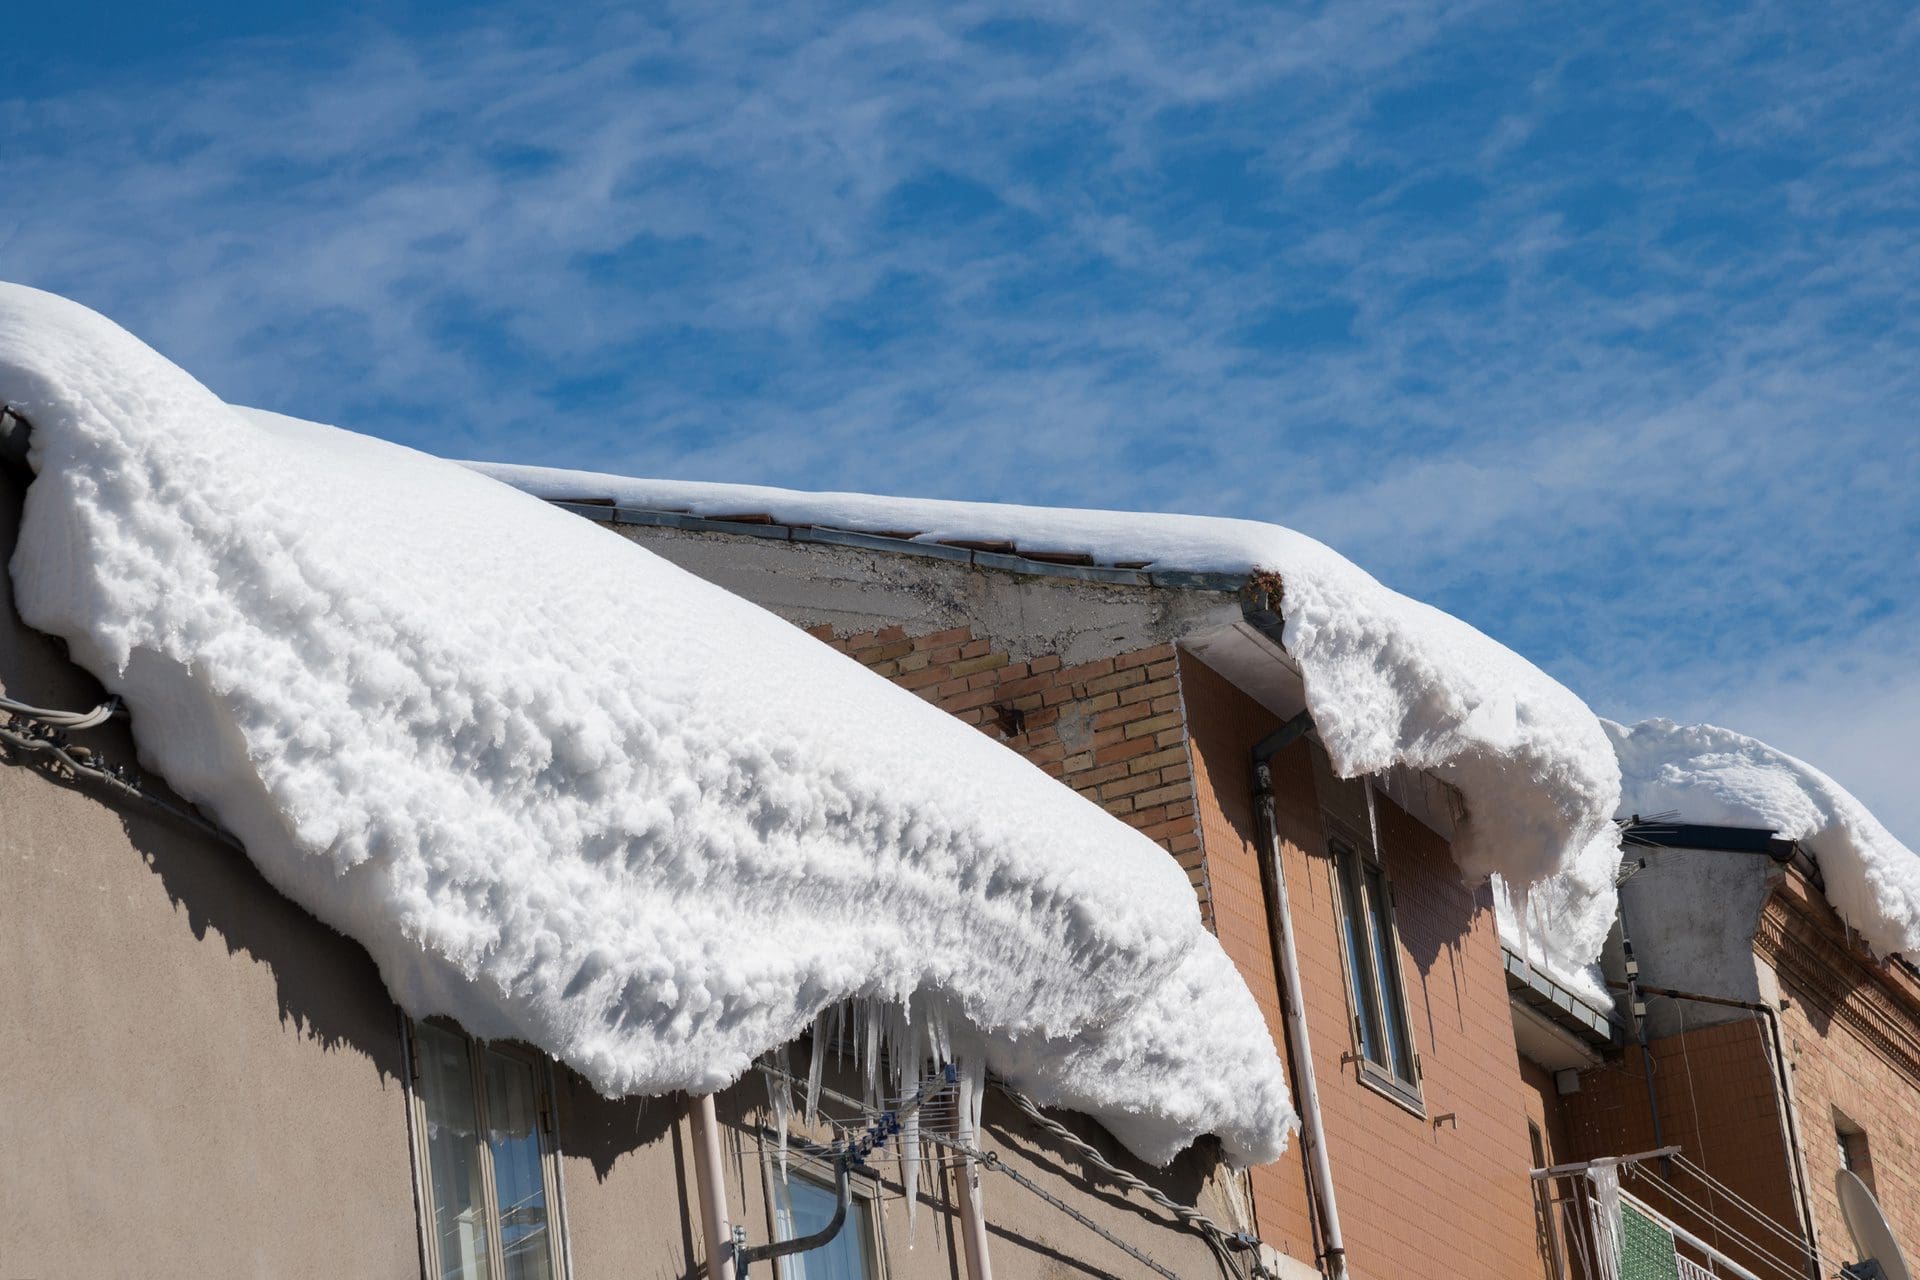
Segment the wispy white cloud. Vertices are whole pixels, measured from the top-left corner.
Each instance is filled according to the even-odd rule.
[[[974,4],[949,7],[699,6],[548,12],[485,8],[459,29],[409,35],[364,21],[324,38],[228,41],[158,69],[112,70],[0,106],[0,273],[70,293],[121,317],[230,397],[350,423],[444,452],[779,483],[1249,514],[1298,524],[1539,658],[1609,711],[1714,715],[1861,760],[1862,794],[1887,809],[1912,789],[1911,764],[1865,762],[1858,741],[1886,741],[1917,686],[1903,637],[1920,629],[1920,437],[1911,406],[1920,402],[1920,104],[1907,76],[1920,26],[1893,6],[1831,14],[1767,4],[1733,15],[1661,7],[1575,12],[1442,3],[1187,7]],[[1885,731],[1845,737],[1848,714]]]

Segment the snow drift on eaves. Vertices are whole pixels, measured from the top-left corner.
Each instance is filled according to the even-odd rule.
[[[447,1012],[480,1037],[522,1037],[566,1060],[609,1094],[715,1090],[803,1031],[824,1005],[857,996],[949,1023],[955,1048],[1052,1102],[1097,1113],[1140,1156],[1163,1161],[1198,1134],[1216,1132],[1239,1162],[1274,1159],[1293,1121],[1281,1067],[1260,1010],[1201,920],[1183,871],[1159,847],[989,739],[755,607],[580,519],[453,464],[333,428],[235,411],[125,331],[75,304],[18,286],[0,286],[0,395],[33,422],[32,482],[12,570],[23,619],[68,641],[75,658],[128,701],[143,760],[229,826],[278,888],[370,950],[399,1003],[416,1016]]]
[[[1622,817],[1676,814],[1681,822],[1761,828],[1800,843],[1818,862],[1829,903],[1876,953],[1920,956],[1920,860],[1844,788],[1813,766],[1746,735],[1712,725],[1684,726],[1662,718],[1627,726],[1604,721],[1618,754],[1623,776]]]
[[[809,493],[758,486],[652,480],[503,464],[467,464],[544,499],[610,498],[619,506],[716,516],[762,512],[783,523],[862,531],[912,532],[919,541],[1010,541],[1022,552],[1088,554],[1097,564],[1142,566],[1167,571],[1277,574],[1283,581],[1284,644],[1302,669],[1310,711],[1336,771],[1349,778],[1399,765],[1429,770],[1459,787],[1469,806],[1453,848],[1464,872],[1474,877],[1497,871],[1520,890],[1570,868],[1583,868],[1564,907],[1574,946],[1596,957],[1610,913],[1611,869],[1597,876],[1596,843],[1615,848],[1610,821],[1619,795],[1618,765],[1597,719],[1580,699],[1528,662],[1458,619],[1392,591],[1324,545],[1291,529],[1249,520],[1045,508],[837,493]]]

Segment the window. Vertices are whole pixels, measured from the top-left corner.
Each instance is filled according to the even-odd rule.
[[[1857,1125],[1836,1109],[1834,1113],[1835,1133],[1840,1166],[1858,1176],[1870,1190],[1874,1190],[1872,1161],[1866,1133]]]
[[[784,1280],[877,1280],[879,1273],[873,1262],[873,1226],[870,1200],[856,1191],[852,1198],[845,1221],[837,1235],[827,1245],[781,1259]],[[836,1188],[795,1171],[783,1179],[776,1173],[773,1178],[777,1238],[784,1240],[796,1239],[824,1229],[832,1221],[837,1205]]]
[[[551,1103],[546,1061],[504,1045],[481,1045],[458,1031],[429,1021],[412,1025],[415,1082],[414,1119],[429,1273],[441,1280],[552,1280],[564,1274],[549,1189],[558,1183],[550,1132]]]
[[[1345,966],[1354,1016],[1355,1056],[1361,1066],[1363,1078],[1386,1086],[1404,1101],[1418,1105],[1419,1066],[1405,1004],[1398,960],[1398,943],[1393,921],[1391,892],[1379,859],[1360,847],[1360,842],[1337,835],[1329,841],[1338,877]]]

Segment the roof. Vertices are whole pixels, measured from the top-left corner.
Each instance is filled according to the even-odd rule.
[[[73,659],[126,701],[142,761],[234,833],[270,883],[368,950],[399,1005],[416,1017],[447,1013],[477,1037],[531,1041],[612,1095],[715,1091],[849,1001],[858,1007],[868,1062],[952,1061],[971,1079],[990,1069],[1042,1101],[1092,1113],[1143,1159],[1159,1162],[1208,1132],[1243,1164],[1276,1159],[1294,1120],[1281,1062],[1261,1011],[1201,917],[1185,875],[1159,846],[1008,750],[756,606],[542,502],[444,460],[328,426],[233,408],[107,319],[51,295],[0,285],[0,398],[32,425],[32,480],[12,570],[22,620],[66,640]]]

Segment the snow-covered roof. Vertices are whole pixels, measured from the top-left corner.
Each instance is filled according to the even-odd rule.
[[[1656,818],[1671,815],[1680,822],[1762,829],[1799,843],[1819,864],[1826,899],[1876,953],[1920,956],[1920,859],[1843,787],[1815,767],[1744,734],[1711,725],[1681,725],[1667,719],[1651,719],[1629,726],[1604,721],[1621,763],[1623,784],[1620,817]]]
[[[609,1094],[715,1090],[806,1030],[822,1009],[851,998],[912,1016],[879,1020],[916,1049],[998,1071],[1045,1101],[1091,1112],[1142,1157],[1159,1161],[1209,1131],[1241,1162],[1276,1158],[1294,1121],[1282,1068],[1261,1011],[1200,917],[1184,872],[1157,845],[1001,746],[762,610],[591,524],[450,462],[331,427],[235,410],[135,338],[78,305],[19,286],[0,286],[0,396],[32,423],[31,483],[12,572],[24,621],[67,640],[74,658],[129,703],[142,761],[228,826],[276,887],[368,948],[397,1001],[413,1015],[450,1014],[482,1038],[520,1037],[556,1054]]]
[[[1428,770],[1459,788],[1469,808],[1454,841],[1454,855],[1470,879],[1496,872],[1521,896],[1540,883],[1529,912],[1536,936],[1549,938],[1554,971],[1574,975],[1597,956],[1611,922],[1618,843],[1611,821],[1619,796],[1618,764],[1598,719],[1578,697],[1526,660],[1455,617],[1391,590],[1315,539],[1275,524],[1237,519],[1065,509],[789,490],[759,486],[642,479],[508,464],[469,463],[473,468],[548,500],[610,501],[617,507],[709,517],[763,515],[783,524],[892,534],[923,543],[993,544],[1028,555],[1084,557],[1096,565],[1143,568],[1157,573],[1272,574],[1282,581],[1283,644],[1302,671],[1309,710],[1335,769],[1342,777],[1384,772],[1396,765]]]

